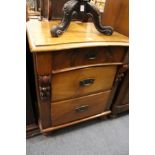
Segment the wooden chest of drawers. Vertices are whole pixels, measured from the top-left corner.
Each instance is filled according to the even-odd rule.
[[[121,77],[126,70],[126,64],[125,58],[128,52],[128,38],[116,32],[111,36],[105,36],[97,32],[92,24],[93,23],[86,23],[72,22],[70,27],[66,33],[59,38],[52,38],[49,32],[51,25],[55,24],[58,22],[36,21],[29,21],[27,24],[27,36],[28,34],[30,48],[34,59],[34,66],[36,81],[36,90],[38,98],[39,122],[40,128],[43,133],[46,133],[61,128],[98,117],[102,117],[111,113],[110,107],[112,103],[111,102],[116,90],[117,86],[120,81]]]

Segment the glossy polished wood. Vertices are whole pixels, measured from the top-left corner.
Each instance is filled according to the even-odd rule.
[[[116,46],[114,45],[121,46],[127,46],[129,45],[128,41],[128,37],[125,36],[120,34],[121,33],[114,32],[112,36],[107,36],[102,34],[97,31],[92,23],[71,22],[71,24],[69,28],[65,34],[59,38],[53,38],[50,33],[50,28],[55,25],[57,25],[59,21],[54,21],[50,22],[46,21],[28,21],[27,24],[27,32],[30,45],[31,52],[44,52],[42,51],[50,52],[58,50],[76,48],[81,48],[103,46]]]
[[[108,92],[104,92],[96,94],[86,96],[69,100],[67,100],[59,102],[53,102],[52,105],[51,109],[52,121],[52,125],[54,126],[67,123],[73,121],[87,117],[97,114],[98,114],[105,111],[106,105],[110,92],[111,91],[106,91]],[[81,107],[87,108],[85,109],[83,109],[78,111],[78,107],[79,109]]]
[[[104,24],[112,26],[114,29],[116,31],[124,35],[129,36],[129,0],[106,0],[104,13],[103,16],[102,20]]]
[[[117,79],[119,68],[126,63],[126,49],[128,46],[128,38],[116,32],[111,36],[105,36],[97,32],[94,26],[90,23],[84,24],[76,22],[72,22],[67,32],[59,38],[52,38],[49,34],[49,29],[52,24],[57,24],[57,21],[53,22],[42,21],[31,21],[27,23],[27,33],[29,37],[29,43],[34,59],[34,64],[36,79],[36,90],[38,99],[39,119],[39,125],[42,132],[48,132],[71,125],[75,124],[98,117],[108,115],[112,112],[109,109],[111,105],[109,101],[111,98],[111,92],[117,85],[115,84]],[[83,117],[84,113],[79,115],[78,119],[75,115],[73,122],[66,114],[66,120],[63,119],[62,114],[65,106],[71,105],[72,102],[79,106],[76,111],[86,111],[89,103],[92,108],[88,116]],[[102,98],[103,100],[105,96],[100,94],[105,93],[109,90],[108,101],[107,101],[101,103]],[[41,96],[42,92],[46,92],[49,91],[45,101]],[[57,116],[60,116],[62,119],[57,121]],[[49,81],[47,86],[46,77],[48,77]],[[72,106],[67,110],[68,115]],[[55,120],[54,122],[55,126],[53,126],[53,116]],[[94,55],[93,51],[97,52],[97,55]],[[95,97],[98,93],[100,97]],[[64,103],[62,104],[56,104],[58,103]],[[102,108],[98,108],[102,105]],[[99,112],[98,110],[104,110]]]
[[[114,115],[118,114],[122,112],[128,111],[129,109],[129,71],[127,70],[125,74],[125,77],[124,77],[122,82],[116,94],[115,93],[115,98],[113,102],[114,104],[112,106],[112,114]]]
[[[71,122],[61,125],[59,125],[57,126],[44,129],[43,130],[41,126],[40,125],[41,131],[42,133],[46,133],[59,129],[69,126],[77,124],[83,122],[93,119],[100,117],[101,117],[111,114],[111,111],[109,110],[104,112],[103,112],[99,114],[95,115],[85,118]]]
[[[52,101],[57,101],[61,100],[66,99],[83,96],[88,94],[93,93],[100,91],[104,91],[112,89],[113,83],[117,69],[117,66],[106,66],[104,67],[94,67],[76,70],[74,71],[70,71],[53,75],[52,82]],[[80,81],[87,79],[88,79],[90,78],[94,79],[94,83],[93,83],[89,85],[82,86],[80,85]]]
[[[50,105],[51,101],[50,100],[46,101],[42,101],[40,98],[40,91],[39,86],[40,88],[39,76],[48,75],[46,76],[50,75],[52,69],[51,68],[52,66],[47,62],[51,61],[51,57],[49,55],[50,59],[46,57],[48,56],[45,54],[47,56],[42,55],[42,53],[36,54],[37,53],[33,53],[34,68],[35,78],[36,87],[37,97],[38,106],[39,116],[39,120],[42,127],[42,128],[46,128],[51,126],[51,118],[50,116],[51,112],[50,108],[51,110],[51,103]],[[45,68],[45,69],[42,68],[46,67]],[[47,61],[48,60],[50,61]]]
[[[48,53],[37,53],[39,54],[34,54],[35,56],[36,68],[38,76],[39,75],[47,75],[52,72],[52,55]]]
[[[121,62],[117,62],[119,63],[107,63],[93,64],[86,65],[80,66],[78,66],[67,68],[55,70],[52,70],[53,75],[54,74],[66,72],[71,71],[82,69],[84,68],[97,67],[112,66],[120,66],[124,64]]]
[[[122,62],[123,58],[125,54],[125,48],[123,47],[102,47],[98,48],[94,48],[76,49],[70,50],[67,52],[66,50],[61,52],[55,52],[52,54],[53,58],[53,71],[56,70],[78,66],[82,66],[91,65],[110,63],[117,63]]]
[[[103,19],[102,18],[103,23],[108,24],[114,27],[114,30],[124,35],[129,36],[129,0],[106,0],[105,10],[104,14]],[[125,76],[125,77],[116,89],[116,92],[114,93],[115,99],[113,100],[112,111],[112,115],[114,115],[128,111],[129,111],[129,85],[128,87],[129,79],[129,75],[125,74],[129,71],[128,68],[122,68],[121,72],[124,72]],[[129,51],[127,51],[123,62],[126,66],[129,66]],[[109,17],[110,15],[110,19]]]

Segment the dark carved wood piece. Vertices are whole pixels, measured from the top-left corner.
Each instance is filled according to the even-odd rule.
[[[82,22],[84,20],[86,16],[91,16],[93,19],[94,24],[97,30],[102,33],[106,35],[112,35],[113,31],[113,28],[110,26],[103,26],[101,23],[101,18],[99,10],[96,7],[96,6],[91,3],[90,4],[90,0],[71,0],[64,4],[63,11],[63,17],[60,24],[57,26],[53,26],[51,29],[51,33],[53,37],[58,37],[64,33],[69,26],[72,19],[73,15],[77,14],[79,18]],[[84,9],[82,11],[81,9],[81,5]]]
[[[43,101],[49,101],[51,98],[51,77],[47,75],[43,76],[39,76],[39,86],[40,100]]]

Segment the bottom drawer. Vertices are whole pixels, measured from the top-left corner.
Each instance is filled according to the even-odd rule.
[[[105,91],[107,92],[96,93],[98,94],[89,95],[84,97],[80,97],[75,99],[73,99],[57,102],[52,103],[51,109],[52,125],[52,126],[56,126],[62,124],[63,124],[80,119],[87,117],[104,112],[106,109],[107,102],[111,91]]]

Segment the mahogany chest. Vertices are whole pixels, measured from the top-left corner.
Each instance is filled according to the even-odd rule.
[[[128,37],[118,33],[114,32],[112,36],[105,36],[97,31],[92,23],[88,23],[72,22],[68,30],[59,38],[51,38],[50,31],[51,26],[57,24],[57,21],[32,21],[27,22],[27,34],[31,51],[33,56],[33,60],[35,73],[36,89],[38,102],[39,124],[42,133],[47,133],[60,128],[75,124],[95,118],[107,116],[111,113],[111,109],[112,101],[117,89],[117,87],[128,67],[128,63],[126,60],[126,56],[128,53]]]

